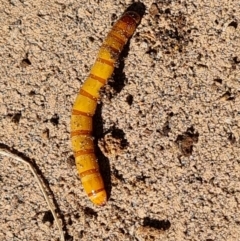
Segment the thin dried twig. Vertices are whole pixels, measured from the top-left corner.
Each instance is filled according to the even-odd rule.
[[[3,150],[1,147],[0,150],[0,154],[1,154],[8,157],[12,158],[20,162],[27,164],[32,173],[36,180],[44,197],[46,202],[47,202],[48,206],[51,211],[52,214],[54,218],[60,233],[60,239],[61,241],[65,241],[64,235],[61,224],[60,223],[54,210],[54,208],[48,197],[41,179],[39,178],[37,173],[33,165],[29,162],[23,159],[15,154],[14,154],[9,151]]]

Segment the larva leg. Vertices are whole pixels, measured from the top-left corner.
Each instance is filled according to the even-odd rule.
[[[140,15],[134,11],[127,11],[114,25],[100,48],[96,61],[92,68],[88,77],[81,88],[73,106],[71,121],[71,132],[72,148],[75,156],[76,164],[82,183],[84,189],[92,202],[97,205],[103,205],[107,202],[107,197],[102,178],[100,174],[97,159],[94,153],[94,146],[92,134],[92,117],[95,112],[100,88],[107,82],[108,78],[112,75],[116,61],[125,44],[132,35],[140,21]]]

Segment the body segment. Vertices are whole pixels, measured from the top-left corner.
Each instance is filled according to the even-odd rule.
[[[106,84],[108,79],[112,74],[114,70],[114,66],[124,46],[135,30],[140,20],[140,16],[135,11],[126,11],[123,15],[114,25],[104,41],[100,49],[95,63],[92,67],[89,75],[83,84],[78,94],[73,106],[71,118],[71,136],[72,148],[74,153],[76,164],[82,183],[84,189],[92,202],[97,205],[103,205],[107,202],[107,197],[102,177],[101,177],[97,160],[94,150],[94,146],[92,134],[92,116],[94,115],[97,105],[97,101],[99,97],[99,91],[102,86]]]

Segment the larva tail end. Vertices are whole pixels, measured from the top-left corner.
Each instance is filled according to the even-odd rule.
[[[95,205],[100,206],[104,206],[106,204],[107,200],[107,195],[105,190],[101,190],[103,191],[96,193],[96,194],[89,197],[90,199]]]

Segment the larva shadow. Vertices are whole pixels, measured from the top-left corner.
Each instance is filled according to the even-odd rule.
[[[113,126],[106,131],[103,131],[103,120],[101,116],[102,108],[102,104],[101,104],[97,106],[97,111],[93,119],[93,135],[95,136],[94,140],[95,148],[95,152],[98,158],[100,172],[102,175],[107,195],[107,199],[109,199],[111,194],[112,185],[111,178],[111,172],[114,176],[115,173],[113,169],[112,172],[110,168],[110,163],[108,158],[104,155],[113,155],[115,156],[128,146],[128,142],[126,138],[125,139],[125,134],[123,130],[120,129],[115,126]]]
[[[124,70],[125,66],[125,62],[124,60],[128,55],[129,51],[130,41],[128,41],[126,45],[124,47],[119,57],[119,59],[115,69],[114,70],[112,78],[112,81],[109,81],[108,84],[110,86],[113,88],[114,92],[118,93],[122,92],[121,91],[127,83],[127,79]],[[113,94],[111,94],[107,93],[107,94],[111,100],[112,96],[113,98]]]
[[[111,184],[110,165],[109,159],[103,154],[98,146],[98,140],[102,138],[104,135],[103,127],[102,108],[102,103],[101,103],[97,105],[97,108],[95,113],[93,117],[93,131],[95,151],[96,155],[98,159],[99,164],[100,172],[102,175],[107,195],[107,199],[109,199],[111,192],[112,185]]]
[[[102,110],[102,104],[101,104],[99,105],[98,105],[96,113],[93,118],[93,130],[95,150],[96,156],[97,154],[99,164],[100,172],[102,175],[107,195],[107,199],[111,198],[110,197],[112,186],[111,178],[111,174],[115,175],[115,173],[116,169],[111,171],[110,166],[110,164],[109,159],[104,155],[112,155],[117,156],[122,150],[128,146],[128,142],[126,138],[125,139],[125,134],[123,130],[120,129],[115,126],[113,126],[106,131],[103,131],[103,120],[101,116]]]
[[[145,5],[143,3],[139,2],[134,2],[136,3],[133,3],[127,8],[125,12],[131,11],[136,12],[140,15],[141,19],[145,13],[146,9]]]
[[[97,144],[99,140],[109,133],[112,133],[113,137],[121,140],[120,149],[122,149],[128,145],[127,141],[124,137],[125,135],[123,131],[114,127],[106,132],[104,134],[103,127],[102,108],[102,104],[99,104],[93,117],[93,136],[95,137],[94,141],[95,147],[95,152],[98,159],[100,171],[102,175],[107,195],[107,199],[109,199],[111,194],[112,185],[111,180],[111,175],[110,164],[109,160],[102,152]],[[130,37],[127,42],[124,46],[118,58],[112,77],[112,81],[109,81],[108,84],[114,90],[113,93],[109,89],[105,88],[104,92],[110,99],[114,97],[115,93],[120,93],[121,91],[127,83],[127,79],[124,72],[125,64],[125,59],[128,56],[130,48],[130,42],[132,37]],[[138,13],[141,20],[146,10],[145,4],[139,3],[134,3],[127,8],[125,12],[133,11]]]
[[[130,42],[132,38],[132,36],[131,36],[126,44],[123,48],[122,52],[120,53],[119,58],[117,62],[116,67],[114,70],[112,78],[113,81],[109,81],[109,83],[107,84],[113,88],[116,93],[120,93],[121,91],[127,83],[127,79],[124,71],[125,65],[125,59],[128,56],[130,47]],[[142,19],[146,9],[145,5],[143,3],[137,2],[138,3],[134,3],[127,8],[126,11],[133,11],[138,13],[141,19]],[[111,94],[110,93],[110,98],[114,97]]]

